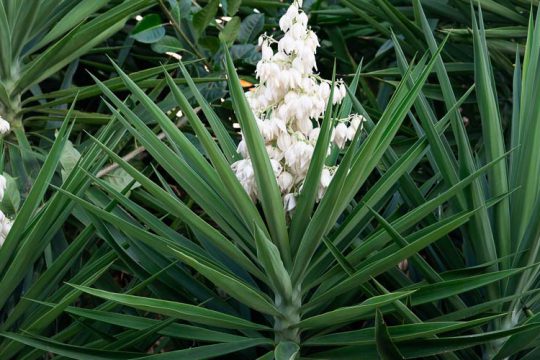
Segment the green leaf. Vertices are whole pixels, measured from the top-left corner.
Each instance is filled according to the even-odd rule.
[[[293,342],[289,341],[280,341],[276,347],[274,353],[274,360],[294,360],[299,358],[300,349],[299,345]]]
[[[243,221],[246,226],[251,226],[250,222],[254,221],[258,226],[265,227],[260,214],[231,169],[230,164],[225,155],[231,151],[237,152],[234,148],[230,148],[232,140],[220,120],[201,94],[192,80],[184,66],[180,62],[180,68],[187,81],[189,86],[202,108],[214,131],[219,142],[224,150],[222,153],[209,132],[189,104],[188,100],[173,82],[171,77],[166,72],[166,78],[173,95],[190,123],[203,147],[227,189],[223,195],[237,209],[238,215]]]
[[[242,0],[227,0],[227,15],[232,16],[233,16],[237,13],[239,9],[242,4]]]
[[[0,204],[0,211],[11,216],[15,215],[20,205],[21,198],[18,186],[18,181],[6,173],[3,173],[3,175],[6,180],[6,187],[4,191],[4,196]]]
[[[73,315],[92,320],[122,327],[139,330],[143,330],[161,323],[162,321],[143,317],[112,312],[103,311],[92,309],[87,309],[75,307],[69,307],[64,310]],[[244,337],[232,334],[225,333],[194,326],[174,323],[173,322],[157,332],[163,335],[183,339],[216,342],[238,342],[246,339]]]
[[[120,168],[116,168],[103,177],[105,181],[112,185],[112,187],[118,191],[121,191],[131,184],[130,191],[135,189],[141,186],[138,182],[132,183],[134,179],[124,169]]]
[[[14,93],[21,93],[33,85],[52,75],[75,59],[86,53],[95,46],[111,36],[118,31],[122,29],[128,17],[149,7],[154,5],[154,0],[131,0],[123,2],[72,30],[61,39],[36,56],[26,65],[21,74],[14,87]]]
[[[68,140],[62,152],[60,159],[60,163],[62,167],[62,179],[65,181],[71,172],[75,167],[81,156],[80,152],[74,147],[72,142]]]
[[[13,333],[2,332],[0,335],[7,338],[38,349],[45,351],[72,358],[84,360],[102,360],[125,359],[140,358],[143,354],[128,352],[123,352],[93,349],[86,346],[79,346],[64,344],[41,337],[33,336],[25,336]]]
[[[430,356],[446,354],[456,351],[491,342],[518,333],[534,329],[538,329],[538,325],[529,325],[516,327],[512,329],[495,331],[471,335],[449,337],[434,339],[428,339],[408,340],[403,343],[396,343],[398,348],[405,358],[424,358]],[[373,345],[365,345],[361,346],[354,346],[344,347],[329,351],[317,354],[317,358],[330,359],[358,359],[358,354],[362,354],[367,358],[376,358],[377,353]]]
[[[212,358],[218,358],[221,356],[236,352],[253,347],[265,344],[268,344],[268,340],[264,339],[250,339],[246,340],[241,340],[234,343],[230,343],[207,345],[194,347],[182,350],[177,350],[159,354],[142,357],[141,359],[154,360],[152,359],[167,360],[187,359],[194,360],[202,360]]]
[[[278,248],[270,241],[259,227],[255,225],[255,232],[254,237],[256,242],[257,256],[270,280],[277,294],[286,299],[291,299],[293,291],[289,274],[285,268],[280,255]]]
[[[450,296],[482,287],[517,274],[525,270],[523,269],[512,269],[510,270],[506,270],[473,276],[470,276],[459,279],[444,281],[419,287],[415,293],[411,297],[411,304],[414,305],[429,303],[441,299],[445,299]]]
[[[313,316],[303,320],[298,325],[301,329],[305,329],[325,327],[339,325],[352,322],[357,320],[371,317],[375,309],[376,309],[386,304],[392,303],[396,301],[412,294],[412,291],[405,291],[403,292],[396,292],[372,297],[358,305],[340,308],[323,314]]]
[[[446,234],[467,222],[474,213],[474,212],[467,212],[450,217],[439,224],[435,224],[423,230],[421,230],[414,236],[415,240],[408,241],[409,245],[396,251],[392,251],[388,256],[380,258],[371,263],[366,264],[350,276],[330,289],[314,297],[305,307],[310,308],[315,305],[333,298],[353,289],[369,279],[383,272],[396,265],[402,260],[409,257]]]
[[[388,326],[387,329],[394,342],[404,342],[410,340],[421,338],[428,338],[443,333],[469,329],[479,326],[502,316],[500,315],[495,315],[478,319],[467,321],[457,321],[439,322],[431,321],[422,323]],[[360,345],[375,344],[375,328],[371,327],[358,330],[329,334],[315,337],[307,340],[303,345],[310,346],[328,346],[351,345]]]
[[[11,76],[12,51],[11,44],[11,34],[8,17],[5,9],[4,2],[0,2],[0,7],[0,56],[2,60],[0,66],[1,73],[3,79]]]
[[[264,27],[265,18],[264,14],[260,13],[251,14],[244,18],[241,24],[237,39],[240,43],[245,44],[253,42],[262,31]]]
[[[60,37],[64,35],[72,29],[79,25],[83,21],[89,17],[97,13],[99,9],[107,5],[108,1],[106,0],[84,0],[75,5],[68,13],[64,15],[36,46],[34,47],[34,51],[43,47]],[[24,25],[28,27],[28,24]]]
[[[230,315],[198,306],[170,301],[109,292],[76,285],[72,286],[88,294],[138,309],[147,311],[188,321],[207,325],[233,329],[257,329],[261,330],[266,328],[265,326],[253,323],[249,321]]]
[[[285,266],[288,267],[291,263],[291,251],[287,232],[287,228],[285,218],[285,212],[280,192],[274,172],[261,135],[255,120],[254,114],[248,104],[237,74],[230,53],[225,46],[226,67],[229,80],[229,89],[233,102],[233,106],[241,126],[250,156],[254,170],[257,187],[259,191],[260,198],[272,239],[277,245],[283,258]]]
[[[332,102],[336,85],[335,80],[336,64],[334,63],[330,94],[326,106],[321,128],[303,185],[297,200],[297,204],[292,219],[289,232],[289,236],[291,240],[292,247],[295,251],[300,246],[300,242],[304,234],[304,230],[309,222],[314,206],[316,202],[320,185],[321,174],[324,167],[327,156],[332,133],[334,126],[334,119],[332,118],[333,106]]]
[[[192,267],[215,284],[217,286],[221,288],[233,297],[237,299],[246,305],[260,312],[276,316],[280,315],[279,311],[271,302],[264,293],[262,293],[254,289],[240,280],[208,265],[203,264],[191,257],[175,249],[172,249],[183,262]]]
[[[133,38],[140,42],[147,43],[155,43],[162,39],[165,35],[165,29],[162,23],[161,18],[159,14],[148,14],[135,26],[131,34]]]
[[[210,23],[216,17],[219,4],[219,0],[210,0],[205,7],[193,15],[193,25],[199,37],[204,31]]]
[[[227,43],[228,44],[232,44],[236,39],[240,30],[240,18],[236,16],[229,21],[227,23],[219,35],[219,39],[223,42]]]
[[[162,54],[168,52],[179,53],[184,51],[184,47],[180,41],[175,37],[166,35],[159,40],[153,43],[152,44],[152,49],[156,52]]]
[[[499,110],[497,93],[495,87],[495,81],[491,67],[481,9],[479,9],[479,17],[480,29],[476,21],[476,16],[473,16],[473,39],[475,59],[475,80],[478,104],[482,121],[481,121],[486,154],[486,163],[505,153],[504,140],[501,117]],[[494,234],[497,246],[497,256],[506,257],[511,252],[510,229],[510,204],[509,199],[504,199],[493,207],[493,218]],[[509,189],[507,169],[507,163],[500,162],[488,170],[489,192],[491,197],[496,197],[507,193]],[[507,259],[503,264],[503,268],[508,268],[509,264]]]
[[[395,360],[404,359],[403,356],[393,342],[383,318],[382,312],[378,309],[376,310],[375,329],[375,336],[378,354],[382,360]]]
[[[18,212],[12,227],[3,245],[0,249],[0,274],[10,262],[8,261],[14,252],[26,228],[31,221],[34,212],[40,204],[55,172],[63,150],[73,124],[70,120],[70,113],[64,121],[56,139],[37,177],[29,194]],[[10,290],[2,289],[3,286],[8,286],[8,282],[3,279],[0,283],[0,307],[10,294]],[[16,281],[11,276],[9,281]],[[4,273],[3,277],[8,276]]]

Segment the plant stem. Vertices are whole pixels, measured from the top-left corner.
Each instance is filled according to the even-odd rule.
[[[275,303],[282,315],[275,318],[274,333],[275,331],[275,340],[276,344],[283,341],[290,341],[299,344],[300,342],[300,332],[298,326],[300,320],[301,298],[301,290],[298,286],[292,293],[291,298],[286,298],[279,295],[276,295]]]

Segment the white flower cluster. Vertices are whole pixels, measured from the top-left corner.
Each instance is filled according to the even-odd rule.
[[[262,58],[256,68],[256,74],[260,81],[258,86],[245,94],[256,118],[258,126],[265,143],[277,181],[282,193],[285,210],[292,211],[296,204],[296,196],[303,185],[320,131],[320,121],[325,111],[331,92],[331,82],[320,78],[313,70],[317,70],[315,55],[319,43],[317,35],[307,27],[308,17],[301,9],[301,0],[295,0],[278,23],[285,35],[278,41],[264,34],[259,40],[262,53]],[[232,167],[243,186],[253,200],[259,196],[254,176],[254,172],[245,141],[239,142],[238,151],[244,159],[234,163]],[[341,119],[331,135],[333,143],[342,149],[348,140],[352,140],[357,131],[362,128],[363,117],[354,115],[347,119]],[[318,195],[320,199],[324,194],[335,172],[336,167],[325,167],[322,173]],[[346,95],[346,89],[342,80],[337,80],[332,99],[333,104],[339,104]],[[277,53],[272,49],[277,42]]]
[[[2,246],[8,234],[11,229],[13,223],[0,209],[0,246]],[[0,202],[3,200],[4,194],[6,190],[7,185],[7,181],[5,177],[2,175],[0,175]]]
[[[0,135],[4,135],[8,133],[9,133],[10,129],[10,125],[8,121],[7,121],[3,118],[0,115]]]

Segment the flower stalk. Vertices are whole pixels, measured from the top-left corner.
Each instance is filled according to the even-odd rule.
[[[276,317],[274,324],[275,340],[276,344],[283,341],[290,341],[300,345],[300,332],[298,326],[301,318],[301,314],[300,312],[302,304],[300,287],[297,287],[287,296],[276,295],[275,303],[277,308],[279,309],[282,315],[280,317]]]

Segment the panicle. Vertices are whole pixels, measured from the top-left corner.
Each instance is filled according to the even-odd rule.
[[[256,75],[260,84],[246,93],[247,100],[255,116],[259,130],[265,142],[266,147],[282,196],[285,209],[290,212],[296,205],[296,198],[304,183],[320,131],[320,122],[325,112],[327,103],[331,100],[333,104],[340,104],[347,94],[343,80],[336,81],[332,99],[330,99],[332,82],[324,79],[317,74],[316,53],[319,43],[317,35],[308,27],[308,16],[301,10],[302,2],[295,0],[278,22],[284,34],[279,40],[265,34],[258,39],[261,50],[261,58],[256,67]],[[234,163],[232,168],[242,185],[255,202],[258,192],[251,163],[245,141],[241,140],[237,150],[245,158]],[[354,115],[346,119],[342,119],[333,130],[331,137],[333,146],[343,149],[348,141],[353,139],[363,120],[359,115]],[[318,198],[322,198],[334,175],[336,167],[325,167],[321,175]]]

